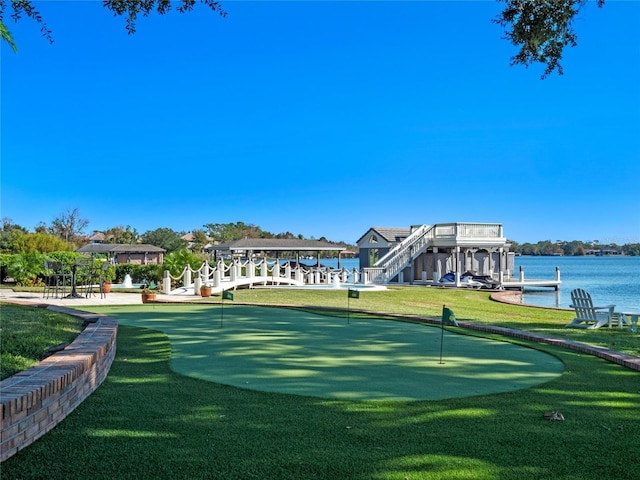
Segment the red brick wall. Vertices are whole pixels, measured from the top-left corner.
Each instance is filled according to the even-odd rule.
[[[117,321],[112,318],[64,309],[65,313],[72,314],[95,322],[88,325],[72,344],[61,351],[47,358],[36,366],[0,382],[1,419],[0,442],[0,462],[10,457],[36,440],[58,424],[96,389],[106,378],[115,355],[116,347]]]

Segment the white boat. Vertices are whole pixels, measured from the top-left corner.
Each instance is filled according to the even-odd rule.
[[[462,287],[478,289],[483,288],[491,288],[487,283],[474,279],[472,274],[466,273],[460,276],[460,286]],[[457,286],[455,277],[455,273],[449,272],[440,278],[439,285],[444,286],[456,287]]]

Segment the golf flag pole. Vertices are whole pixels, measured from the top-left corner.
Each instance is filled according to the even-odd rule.
[[[442,358],[443,354],[443,350],[444,326],[444,314],[446,307],[447,306],[443,305],[443,312],[441,320],[441,336],[440,349],[440,353],[439,364],[443,364]]]
[[[446,324],[452,326],[458,326],[457,319],[456,321],[455,315],[452,310],[443,305],[442,315],[441,322],[441,331],[440,354],[440,359],[439,363],[443,364],[442,360],[443,350],[444,326]]]
[[[348,323],[350,323],[350,299],[353,298],[358,299],[359,297],[359,291],[354,289],[348,289]]]
[[[224,289],[222,295],[220,313],[221,313],[220,318],[220,328],[224,327],[223,326],[223,319],[224,301]]]
[[[223,320],[224,300],[227,299],[233,301],[233,293],[229,291],[223,289],[222,293],[221,310],[221,314],[220,327],[224,326],[223,325]]]

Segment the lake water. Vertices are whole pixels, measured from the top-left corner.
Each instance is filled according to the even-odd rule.
[[[640,312],[640,257],[621,256],[601,257],[592,256],[570,257],[534,256],[515,256],[515,277],[517,278],[520,266],[523,267],[525,279],[554,280],[556,267],[560,268],[561,286],[557,292],[552,288],[540,288],[533,290],[524,290],[523,303],[540,306],[568,308],[571,302],[570,293],[574,288],[582,288],[590,293],[596,305],[616,304],[616,311]],[[359,266],[358,259],[342,259],[341,266],[351,270]],[[337,259],[320,259],[323,265],[337,268]],[[302,263],[315,264],[314,260],[306,260]]]
[[[569,308],[571,302],[570,293],[574,288],[581,288],[589,292],[596,305],[616,304],[616,311],[640,312],[640,257],[620,256],[590,256],[568,257],[530,256],[520,256],[515,258],[515,275],[518,276],[519,266],[523,267],[525,279],[538,279],[545,280],[554,278],[556,266],[560,269],[561,285],[558,293],[551,288],[542,288],[535,290],[525,290],[523,297],[523,303],[542,306]]]

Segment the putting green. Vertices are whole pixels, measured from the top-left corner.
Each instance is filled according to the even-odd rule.
[[[242,388],[337,399],[372,400],[433,400],[514,391],[550,381],[562,374],[563,364],[555,357],[537,350],[503,342],[457,334],[437,327],[381,319],[339,318],[290,309],[225,305],[222,311],[220,305],[157,305],[92,307],[94,312],[112,315],[122,324],[164,331],[170,338],[172,349],[172,369],[185,375]],[[442,343],[442,364],[439,358]]]

